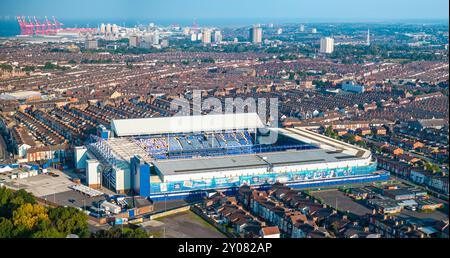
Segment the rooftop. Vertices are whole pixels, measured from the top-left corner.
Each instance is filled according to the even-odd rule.
[[[116,119],[112,120],[112,128],[118,137],[127,136],[152,135],[165,134],[213,131],[235,130],[263,128],[264,124],[256,113],[239,113],[237,114],[218,114],[208,115],[186,116],[161,117],[153,118],[123,119]]]

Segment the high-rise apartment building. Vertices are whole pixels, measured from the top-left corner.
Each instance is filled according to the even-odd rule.
[[[222,36],[221,31],[217,31],[219,30],[215,31],[214,36],[214,42],[220,44],[222,41]]]
[[[85,42],[85,49],[96,49],[98,48],[98,44],[97,40],[93,39],[87,39]]]
[[[130,36],[129,39],[129,47],[138,47],[139,45],[139,40],[138,36]]]
[[[208,29],[204,29],[202,33],[202,37],[201,39],[203,44],[210,44],[211,42],[211,31]]]
[[[249,31],[249,40],[254,44],[258,44],[262,43],[262,28],[258,26],[253,26]]]
[[[325,38],[321,38],[320,43],[320,51],[321,53],[325,53],[329,54],[333,52],[334,50],[334,39],[330,37],[323,37]]]

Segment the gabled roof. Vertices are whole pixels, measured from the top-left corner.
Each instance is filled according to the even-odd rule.
[[[163,117],[153,118],[125,119],[118,119],[112,120],[111,125],[113,131],[119,136],[158,135],[156,134],[179,133],[206,132],[229,130],[239,130],[246,129],[263,128],[264,124],[256,113],[241,113],[237,114],[214,114],[208,115],[186,116]]]

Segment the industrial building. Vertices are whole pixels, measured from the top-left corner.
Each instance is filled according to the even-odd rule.
[[[257,187],[267,187],[276,182],[280,182],[293,187],[310,187],[387,179],[390,175],[376,170],[377,165],[370,151],[300,128],[266,128],[256,113],[244,113],[240,114],[226,114],[113,120],[111,124],[111,133],[105,133],[93,143],[76,149],[75,156],[77,169],[85,169],[88,185],[93,187],[101,185],[120,193],[130,193],[155,199],[168,198],[180,198],[203,195],[208,190],[213,189],[227,191],[232,191],[243,185],[249,185]]]

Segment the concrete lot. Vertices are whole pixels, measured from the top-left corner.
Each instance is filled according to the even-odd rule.
[[[30,192],[36,196],[41,197],[70,190],[69,186],[74,184],[71,180],[69,176],[59,171],[53,170],[50,171],[59,175],[59,177],[53,177],[49,175],[43,174],[31,177],[20,179],[10,179],[7,175],[3,175],[2,178],[5,178],[5,185],[13,189],[24,189]]]
[[[84,209],[84,207],[91,206],[93,202],[97,202],[101,200],[105,200],[105,196],[90,197],[88,196],[73,190],[68,190],[68,191],[42,196],[42,198],[47,199],[47,200],[58,204],[62,206],[70,206]]]
[[[343,192],[336,190],[326,190],[328,191],[313,192],[312,195],[317,198],[321,199],[327,204],[335,208],[337,204],[337,209],[343,211],[348,211],[357,215],[360,216],[373,212],[368,208],[356,202],[352,199],[344,194]]]
[[[215,228],[197,215],[190,211],[187,211],[165,217],[155,220],[149,221],[144,223],[144,229],[148,231],[152,235],[156,238],[224,238],[226,237]]]

